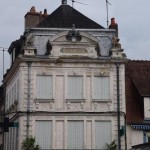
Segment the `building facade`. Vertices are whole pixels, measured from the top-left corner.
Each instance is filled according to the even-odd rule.
[[[126,86],[126,101],[127,121],[127,134],[128,140],[127,138],[128,148],[129,150],[132,146],[133,149],[150,149],[150,68],[150,61],[129,61],[126,65],[126,82],[125,80]]]
[[[118,40],[116,28],[117,24],[113,22],[108,30],[93,21],[68,5],[66,1],[62,1],[62,5],[49,15],[45,9],[44,14],[36,12],[35,7],[32,7],[30,11],[25,16],[25,33],[19,40],[13,41],[9,49],[12,60],[11,67],[5,76],[3,81],[5,85],[6,94],[5,103],[5,112],[10,121],[20,123],[18,128],[9,127],[9,132],[4,133],[4,150],[21,150],[23,140],[27,137],[32,136],[36,138],[36,143],[40,145],[40,149],[46,150],[53,149],[107,149],[107,145],[114,141],[118,145],[118,149],[126,149],[126,136],[120,132],[125,128],[125,115],[126,111],[125,96],[125,67],[126,57]]]
[[[3,122],[4,110],[4,85],[1,85],[0,88],[0,122]],[[1,128],[0,126],[0,150],[3,150],[3,141],[4,143],[3,139],[4,135],[2,126]]]

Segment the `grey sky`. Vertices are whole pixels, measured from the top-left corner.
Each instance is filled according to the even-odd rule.
[[[150,17],[148,16],[150,13],[150,0],[108,0],[112,4],[109,7],[109,19],[115,17],[119,27],[119,35],[121,44],[124,49],[126,54],[129,59],[140,60],[150,60],[150,37],[149,39],[150,31],[149,27],[150,23]],[[11,42],[17,40],[23,34],[24,30],[24,15],[29,11],[32,6],[35,6],[37,11],[42,11],[46,8],[49,14],[55,10],[61,4],[61,0],[1,0],[0,9],[0,47],[8,48],[10,46]],[[76,0],[79,2],[85,3],[88,5],[83,5],[76,3],[74,5],[75,9],[76,9],[82,13],[95,21],[105,27],[107,27],[106,18],[106,3],[105,5],[106,0]],[[2,79],[2,53],[0,50],[0,82]],[[5,69],[9,67],[9,55],[5,52]],[[68,0],[68,4],[71,5],[71,0]]]

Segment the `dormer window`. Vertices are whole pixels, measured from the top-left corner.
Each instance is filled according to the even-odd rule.
[[[16,52],[15,53],[16,49],[14,48],[12,54],[12,60],[14,63]]]
[[[11,64],[14,62],[16,53],[15,51],[17,50],[14,48],[13,49],[10,56],[12,58],[10,58],[11,60]]]

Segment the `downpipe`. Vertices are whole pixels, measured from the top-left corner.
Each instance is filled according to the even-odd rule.
[[[118,132],[118,150],[121,150],[121,145],[120,132],[120,90],[119,77],[120,73],[119,75],[119,70],[120,64],[118,63],[116,63],[116,69],[117,83],[117,118]]]
[[[27,122],[26,127],[27,129],[26,134],[26,138],[30,137],[29,136],[29,127],[30,123],[29,125],[30,121],[30,100],[31,94],[30,96],[31,86],[31,62],[27,62],[28,68],[28,73],[27,86],[27,91],[28,89],[27,96]]]

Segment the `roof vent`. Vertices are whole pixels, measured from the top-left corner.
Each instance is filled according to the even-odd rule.
[[[65,5],[67,4],[67,0],[62,0],[62,4]]]

